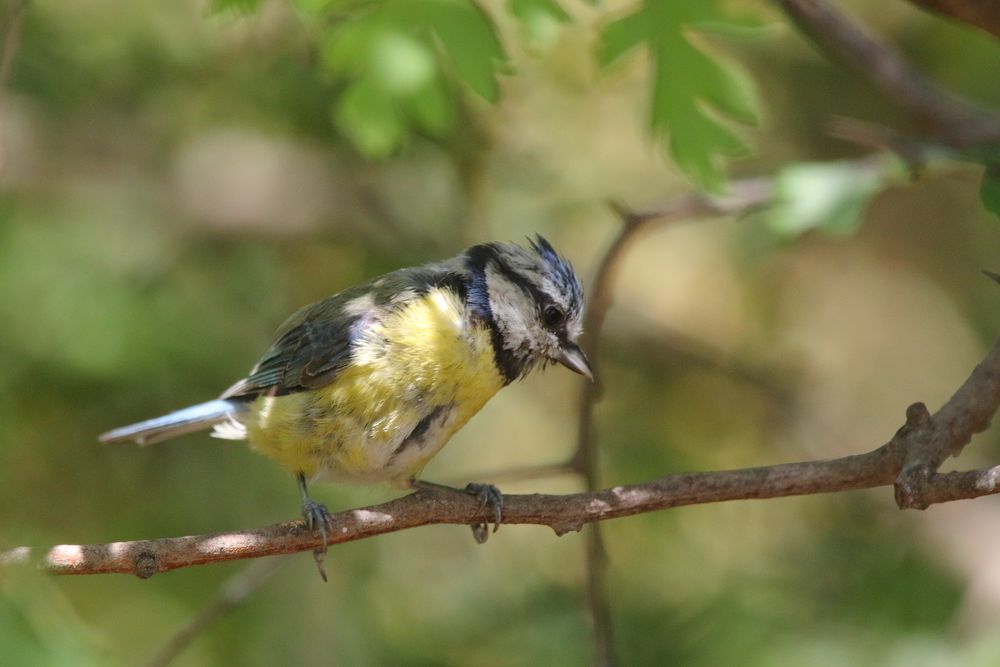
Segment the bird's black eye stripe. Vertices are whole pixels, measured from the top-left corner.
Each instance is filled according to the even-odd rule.
[[[543,324],[549,329],[553,329],[561,325],[565,319],[565,312],[557,306],[552,304],[548,304],[543,308],[542,315]]]
[[[481,271],[485,271],[486,264],[491,261],[493,266],[512,284],[518,286],[536,302],[541,305],[541,318],[543,326],[551,330],[560,329],[567,319],[567,313],[559,306],[551,302],[550,298],[546,295],[533,283],[524,276],[516,271],[505,262],[503,257],[491,246],[487,244],[473,249],[483,248],[474,254],[480,263]]]

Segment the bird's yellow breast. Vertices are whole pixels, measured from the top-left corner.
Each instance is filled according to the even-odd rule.
[[[417,475],[429,459],[505,384],[496,367],[488,328],[468,322],[460,296],[446,289],[437,289],[388,311],[366,328],[352,345],[350,362],[328,386],[275,397],[257,398],[246,421],[248,439],[255,448],[294,472],[302,472],[309,478],[325,478],[364,482],[387,481],[403,484]]]

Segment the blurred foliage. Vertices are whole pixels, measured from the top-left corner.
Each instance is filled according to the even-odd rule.
[[[297,307],[384,271],[446,256],[473,242],[545,233],[588,279],[619,223],[604,203],[612,198],[646,210],[695,186],[724,190],[727,178],[773,177],[775,205],[736,219],[648,229],[623,260],[600,359],[605,395],[597,410],[603,484],[624,484],[665,474],[837,456],[869,449],[891,437],[910,401],[939,405],[967,375],[1000,328],[997,288],[977,271],[999,268],[995,178],[970,163],[935,156],[918,176],[828,134],[829,116],[858,118],[906,133],[909,121],[857,77],[826,62],[774,14],[753,1],[405,0],[33,1],[25,5],[0,109],[0,548],[193,534],[263,525],[297,515],[295,482],[264,458],[200,434],[149,449],[100,447],[93,437],[108,428],[212,397],[248,370],[284,317]],[[886,490],[684,508],[607,523],[611,595],[621,664],[989,666],[1000,661],[1000,603],[992,554],[1000,508],[994,498],[900,514]],[[297,556],[246,603],[209,628],[175,662],[183,666],[228,664],[579,665],[591,659],[581,535],[508,525],[479,548],[462,528],[444,525],[338,546],[328,556],[329,585],[320,584],[308,554]],[[22,665],[137,665],[202,608],[242,563],[182,570],[143,581],[122,577],[51,578],[20,570],[0,573],[0,663]],[[427,469],[428,478],[447,482],[488,481],[491,471],[563,460],[573,448],[578,378],[555,368],[502,391]],[[876,9],[857,1],[844,3],[926,72],[985,106],[999,106],[997,42],[897,3]],[[319,485],[316,495],[336,510],[386,500],[394,490]],[[961,457],[960,467],[997,463],[1000,438],[988,431]],[[571,492],[580,481],[560,477],[502,484],[510,492]]]
[[[683,170],[700,184],[713,190],[721,190],[725,175],[716,159],[717,155],[739,155],[747,152],[744,143],[719,119],[718,114],[747,124],[756,121],[756,106],[750,84],[733,66],[710,56],[692,42],[690,30],[708,27],[720,31],[731,30],[734,25],[723,10],[724,2],[662,2],[658,0],[647,0],[633,13],[604,26],[600,61],[606,66],[637,46],[644,45],[649,49],[653,72],[651,123],[654,134],[668,136],[671,156]]]
[[[831,233],[846,234],[854,232],[862,220],[863,209],[873,195],[881,189],[886,170],[881,164],[863,165],[853,161],[816,163],[795,163],[775,175],[775,202],[769,219],[771,229],[780,234],[794,236],[812,229],[822,229]]]
[[[326,71],[335,79],[349,81],[336,102],[334,115],[338,125],[362,152],[371,157],[383,157],[401,147],[414,129],[435,136],[452,129],[455,122],[455,101],[446,86],[447,65],[453,68],[471,89],[487,100],[495,102],[500,94],[496,74],[505,59],[499,41],[487,16],[474,4],[444,0],[389,0],[372,5],[357,16],[338,17],[325,39],[322,61]],[[327,9],[322,5],[308,9]]]
[[[369,158],[390,156],[419,132],[439,138],[455,131],[461,94],[452,83],[452,72],[482,99],[495,104],[500,96],[498,77],[508,69],[496,22],[476,4],[467,0],[298,0],[297,8],[320,25],[324,36],[321,61],[327,74],[344,85],[332,111],[339,129]],[[666,139],[672,159],[697,183],[714,191],[722,190],[725,175],[717,156],[746,154],[746,145],[719,115],[743,123],[755,123],[758,114],[751,84],[733,63],[720,59],[696,44],[689,31],[737,32],[742,27],[759,26],[759,20],[734,15],[723,0],[666,2],[648,0],[628,15],[603,25],[598,60],[606,67],[638,47],[647,47],[652,65],[651,130],[658,139]],[[568,22],[571,16],[554,0],[510,0],[505,9],[522,22],[534,40],[551,32],[555,24]],[[259,0],[215,0],[215,10],[255,10]]]

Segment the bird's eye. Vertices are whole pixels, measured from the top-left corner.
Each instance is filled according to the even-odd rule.
[[[543,324],[550,329],[557,327],[563,323],[565,319],[565,313],[559,307],[552,305],[547,305],[544,309],[542,315]]]

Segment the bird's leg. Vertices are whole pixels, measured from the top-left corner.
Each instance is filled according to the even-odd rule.
[[[302,497],[302,514],[308,528],[313,531],[318,530],[323,540],[323,546],[314,550],[314,558],[320,575],[324,582],[328,580],[324,566],[324,561],[328,546],[327,529],[330,519],[329,512],[325,506],[314,501],[308,496],[307,485],[304,474],[300,472],[297,476],[297,481]]]
[[[462,489],[417,479],[413,479],[410,484],[415,490],[447,491],[471,494],[479,500],[482,509],[489,509],[492,515],[494,525],[493,532],[497,531],[502,521],[502,512],[503,498],[501,493],[497,487],[491,484],[484,484],[471,482]],[[470,525],[476,542],[482,544],[487,541],[489,533],[488,523],[479,523]]]

